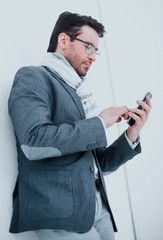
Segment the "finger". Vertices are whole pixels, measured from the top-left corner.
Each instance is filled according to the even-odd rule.
[[[135,114],[136,113],[130,112],[129,111],[129,116],[135,120],[136,122],[140,121],[140,116]]]
[[[146,99],[147,104],[151,109],[152,105],[150,99],[150,98],[147,94]]]
[[[145,113],[144,110],[139,109],[137,108],[133,108],[135,109],[130,109],[130,112],[140,115],[143,115]]]
[[[142,107],[144,110],[148,112],[149,110],[150,112],[150,106],[146,103],[142,101],[137,100],[138,105]]]
[[[151,108],[148,104],[149,103],[151,105],[150,100],[151,99],[149,99],[147,101],[147,99],[148,98],[150,98],[148,96],[146,97],[147,102],[148,101],[148,103],[146,103],[142,101],[137,101],[138,104],[142,107],[143,107],[144,110],[146,114],[147,118],[148,118]]]
[[[123,117],[126,121],[129,117],[128,112],[124,114],[120,117]]]
[[[147,118],[147,113],[143,110],[141,110],[136,108],[134,109],[130,109],[131,112],[135,114],[139,115],[139,116],[144,122]]]
[[[122,107],[117,107],[117,112],[118,116],[122,116],[122,115],[127,113],[128,115],[128,108],[125,106],[120,106]]]

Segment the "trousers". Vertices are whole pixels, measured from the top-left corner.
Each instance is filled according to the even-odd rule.
[[[93,240],[115,240],[113,227],[111,222],[110,215],[103,201],[100,193],[97,187],[96,189],[96,211],[94,223],[92,227],[88,232],[84,233],[80,233],[53,229],[46,229],[34,231],[40,240]]]

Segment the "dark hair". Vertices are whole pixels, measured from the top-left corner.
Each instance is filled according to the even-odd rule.
[[[63,32],[73,36],[76,36],[80,34],[81,28],[81,27],[85,25],[89,26],[95,30],[98,33],[99,37],[103,37],[104,33],[105,33],[104,26],[96,20],[94,19],[90,16],[81,15],[76,13],[72,13],[67,11],[59,15],[59,17],[56,23],[52,33],[47,51],[48,52],[55,52],[57,47],[58,42],[58,38],[59,34]]]

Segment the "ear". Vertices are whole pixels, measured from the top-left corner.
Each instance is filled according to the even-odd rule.
[[[68,41],[67,35],[64,33],[60,33],[58,37],[58,47],[63,50],[65,50],[67,41]]]

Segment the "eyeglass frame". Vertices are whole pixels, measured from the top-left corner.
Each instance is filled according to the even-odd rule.
[[[99,48],[95,48],[93,45],[93,44],[87,42],[81,39],[66,33],[69,37],[75,40],[77,40],[88,45],[86,48],[87,51],[90,56],[95,50],[95,54],[100,55],[101,54],[99,50],[97,49]],[[88,46],[92,46],[94,49],[94,51],[90,52],[89,51]]]

